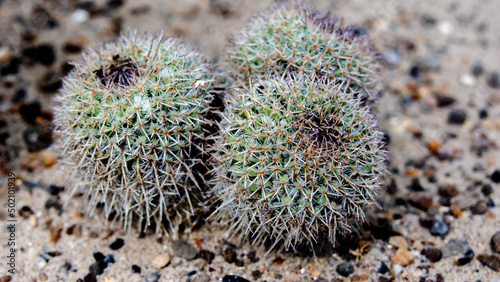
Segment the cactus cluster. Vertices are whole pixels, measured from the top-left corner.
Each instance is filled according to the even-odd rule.
[[[225,63],[228,74],[236,84],[250,85],[252,80],[265,79],[269,77],[280,76],[288,72],[300,72],[322,78],[334,79],[345,87],[356,93],[372,100],[376,98],[375,87],[380,80],[379,67],[376,54],[367,37],[358,34],[352,26],[343,27],[340,21],[326,14],[322,14],[300,3],[286,3],[276,5],[253,19],[243,31],[232,39],[232,44]]]
[[[83,179],[80,185],[94,207],[102,203],[106,215],[116,214],[128,228],[135,219],[146,225],[155,223],[158,230],[163,228],[165,220],[173,231],[197,214],[210,210],[213,196],[219,199],[213,218],[230,226],[230,233],[244,237],[248,235],[255,241],[270,239],[288,249],[295,249],[299,244],[308,243],[312,246],[318,239],[326,236],[331,243],[335,242],[336,234],[351,231],[351,219],[364,220],[364,206],[373,205],[381,189],[385,156],[381,134],[371,110],[358,96],[367,96],[371,99],[380,76],[375,54],[366,37],[357,35],[351,27],[342,27],[338,21],[299,4],[279,4],[253,20],[246,30],[236,37],[221,68],[227,88],[220,116],[214,117],[213,106],[217,91],[211,69],[197,52],[191,51],[173,39],[141,38],[134,35],[122,36],[118,42],[102,44],[96,52],[91,50],[65,79],[56,117],[65,164]],[[213,162],[204,162],[211,153]],[[221,121],[215,126],[209,119]],[[210,175],[203,174],[211,166]]]
[[[187,48],[174,39],[163,40],[161,36],[138,37],[134,34],[123,35],[115,42],[102,44],[97,50],[91,50],[85,54],[82,61],[75,64],[75,68],[64,80],[63,89],[56,99],[60,102],[56,112],[55,125],[61,136],[60,144],[65,166],[84,179],[75,184],[75,189],[82,185],[84,195],[90,199],[91,207],[102,205],[106,216],[114,215],[123,222],[125,227],[130,227],[134,221],[148,226],[155,222],[157,229],[168,227],[175,230],[183,222],[189,221],[192,215],[205,208],[204,199],[195,167],[201,164],[200,154],[204,149],[199,140],[203,139],[202,127],[207,122],[204,117],[208,110],[212,97],[209,91],[212,81],[208,66],[199,54]]]
[[[382,133],[376,129],[376,122],[368,107],[360,105],[359,99],[347,94],[342,84],[299,74],[288,77],[258,81],[248,90],[227,98],[227,109],[224,115],[220,140],[215,155],[219,163],[215,170],[217,175],[214,189],[222,202],[217,214],[219,220],[230,226],[232,234],[249,235],[257,242],[270,238],[283,243],[283,248],[292,249],[303,242],[314,244],[319,237],[327,236],[331,242],[335,242],[336,233],[350,231],[350,219],[364,220],[363,206],[373,205],[381,187],[381,177],[385,168]]]

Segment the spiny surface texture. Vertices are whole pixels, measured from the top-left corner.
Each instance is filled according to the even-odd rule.
[[[204,149],[201,142],[205,115],[212,97],[208,90],[211,79],[208,74],[208,67],[200,55],[188,49],[175,40],[150,37],[141,38],[131,34],[126,36],[122,35],[117,42],[103,44],[96,51],[92,50],[85,54],[82,62],[76,63],[75,68],[64,80],[64,87],[57,99],[60,103],[56,116],[56,124],[61,136],[62,155],[65,161],[64,165],[75,173],[81,180],[76,182],[75,188],[83,188],[84,194],[90,199],[91,207],[103,204],[105,215],[115,214],[128,229],[135,218],[140,224],[148,226],[154,222],[158,231],[167,227],[175,230],[183,221],[187,222],[196,211],[204,208],[203,195],[198,187],[200,176],[196,174],[196,167],[202,164],[199,155]]]
[[[377,56],[367,37],[357,33],[353,27],[343,27],[338,20],[299,3],[288,3],[277,5],[261,14],[250,22],[245,30],[233,38],[233,43],[228,52],[228,56],[225,64],[230,78],[237,84],[249,85],[254,80],[263,79],[289,72],[300,72],[320,78],[334,79],[343,84],[347,88],[357,89],[360,94],[372,99],[376,98],[375,87],[380,80],[379,70],[380,66],[377,62]]]
[[[321,237],[334,244],[337,231],[341,233],[350,231],[350,220],[364,220],[363,206],[373,205],[381,188],[381,182],[385,170],[382,134],[377,128],[376,122],[366,106],[361,106],[359,100],[345,93],[342,83],[328,82],[300,75],[290,78],[279,78],[267,81],[260,81],[249,90],[229,98],[222,125],[222,132],[215,157],[219,163],[215,170],[217,177],[215,189],[222,203],[216,214],[220,221],[231,226],[231,233],[243,236],[250,235],[256,242],[271,238],[275,243],[282,242],[285,249],[294,249],[300,244],[306,243],[312,245]]]

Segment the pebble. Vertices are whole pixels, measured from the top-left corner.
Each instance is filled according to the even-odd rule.
[[[97,261],[89,266],[89,273],[91,273],[95,275],[95,276],[103,274],[105,269],[107,268],[108,264],[106,261]]]
[[[472,66],[471,72],[473,76],[477,77],[481,75],[482,73],[483,75],[484,70],[483,66],[481,64],[477,63]]]
[[[472,249],[469,249],[463,256],[455,259],[454,262],[456,265],[461,266],[469,263],[474,257],[474,253]]]
[[[436,95],[436,98],[437,106],[441,108],[444,107],[446,107],[453,104],[456,101],[455,98],[449,96],[443,95]]]
[[[487,205],[488,201],[484,200],[478,200],[474,205],[470,207],[471,213],[475,215],[480,215],[484,214],[488,210],[488,206]]]
[[[136,273],[140,274],[141,272],[141,267],[137,266],[139,265],[133,264],[131,268],[132,268],[132,273]]]
[[[430,231],[431,235],[435,236],[439,236],[446,235],[449,231],[449,225],[439,220],[434,220],[430,229]]]
[[[390,48],[388,49],[383,51],[382,55],[381,55],[383,60],[390,66],[397,66],[400,62],[402,57],[400,53],[397,48]]]
[[[117,250],[123,247],[124,245],[124,240],[120,238],[118,238],[112,243],[111,243],[109,247],[113,250]]]
[[[379,273],[384,274],[390,271],[390,270],[386,264],[382,261],[381,260],[381,264],[378,270],[376,271]]]
[[[406,240],[403,236],[393,236],[389,238],[389,244],[390,244],[398,248],[402,249],[406,249],[408,248],[408,244]]]
[[[391,259],[391,261],[395,264],[403,266],[406,266],[412,263],[413,259],[413,256],[411,252],[406,249],[398,249],[395,253]]]
[[[483,264],[495,271],[500,272],[500,255],[494,254],[479,254],[477,257],[478,260]]]
[[[422,255],[423,255],[431,262],[438,262],[443,256],[442,251],[437,248],[427,248],[423,250],[422,251]]]
[[[487,81],[488,85],[492,88],[500,88],[500,77],[499,73],[495,72],[493,72],[488,76]]]
[[[222,282],[250,282],[250,281],[242,277],[235,275],[226,275],[222,278]]]
[[[88,20],[89,18],[89,14],[86,10],[82,9],[76,9],[69,17],[70,21],[74,22],[76,24],[80,24]]]
[[[336,270],[338,274],[344,277],[348,277],[354,272],[354,268],[353,264],[345,262],[343,262],[338,265],[337,264]]]
[[[166,266],[170,261],[170,255],[167,253],[163,253],[155,258],[152,262],[153,267],[158,268],[162,268]]]
[[[443,257],[447,258],[465,254],[468,250],[472,250],[471,249],[467,241],[468,240],[460,239],[450,239],[442,248]]]
[[[500,253],[500,231],[497,231],[491,238],[490,245],[493,252]]]
[[[453,26],[451,22],[447,21],[442,21],[438,24],[437,28],[439,32],[445,35],[447,35],[451,34],[453,30]]]
[[[191,281],[194,282],[209,282],[210,280],[210,276],[205,273],[201,272],[203,273],[198,273],[193,277]]]
[[[426,211],[433,205],[433,198],[430,196],[425,195],[421,195],[421,196],[414,197],[410,197],[409,202],[411,205],[419,209]]]
[[[459,82],[463,85],[469,87],[473,87],[477,85],[477,81],[475,77],[472,75],[468,73],[464,74],[462,74],[459,78]]]
[[[23,56],[32,60],[35,62],[41,63],[43,65],[48,66],[52,65],[55,61],[56,60],[55,51],[53,46],[49,44],[42,44],[40,45],[24,49],[22,52]]]
[[[194,259],[197,255],[198,254],[198,250],[191,244],[185,241],[181,240],[177,240],[173,242],[172,243],[172,248],[174,252],[175,255],[184,258],[188,260]]]
[[[53,151],[45,149],[45,150],[40,151],[38,155],[43,165],[48,168],[48,167],[52,167],[56,162],[57,160],[57,156]]]
[[[148,282],[156,282],[160,280],[161,274],[159,271],[155,271],[157,272],[148,273],[145,277],[145,281]]]
[[[101,252],[95,252],[93,255],[93,256],[96,261],[97,262],[101,261],[105,261],[105,257],[106,258]]]
[[[59,269],[60,272],[67,273],[72,269],[72,264],[70,262],[66,261]]]
[[[212,252],[208,250],[200,250],[199,254],[197,255],[201,258],[205,260],[208,264],[212,263],[212,262],[215,257],[215,253]]]
[[[2,64],[6,63],[10,61],[12,57],[12,53],[9,47],[8,47],[5,46],[0,48],[0,64]]]
[[[393,269],[394,273],[396,276],[400,274],[403,270],[403,266],[399,265],[400,264],[395,264],[394,266],[393,264]]]
[[[465,112],[461,109],[457,109],[454,109],[449,113],[447,122],[450,124],[462,125],[466,120],[467,116]]]
[[[34,214],[33,210],[28,206],[23,206],[19,211],[20,216],[24,218],[24,219],[28,219],[30,216]]]
[[[486,197],[489,197],[493,192],[492,186],[489,184],[484,184],[481,189],[482,194]]]
[[[33,260],[33,268],[38,271],[46,267],[48,263],[47,262],[46,260],[39,256]]]
[[[491,181],[493,181],[495,183],[500,183],[500,170],[496,169],[498,170],[496,170],[492,173],[490,177]]]
[[[479,114],[479,118],[482,119],[486,119],[488,117],[488,113],[487,109],[483,109],[485,108],[481,109],[480,108]]]
[[[96,276],[92,273],[88,273],[84,278],[84,282],[97,282],[97,280]]]

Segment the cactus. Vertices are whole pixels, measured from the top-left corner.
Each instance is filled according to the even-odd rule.
[[[204,165],[199,156],[204,151],[202,127],[208,122],[204,119],[212,99],[209,89],[211,82],[208,66],[200,55],[181,44],[177,40],[151,36],[138,37],[135,33],[121,36],[117,42],[104,43],[95,50],[90,50],[64,80],[62,92],[56,98],[60,103],[56,111],[56,127],[61,136],[60,145],[65,166],[82,180],[73,185],[76,192],[82,185],[84,194],[90,201],[90,211],[94,213],[96,205],[103,206],[105,215],[119,218],[128,229],[135,221],[141,226],[155,224],[157,231],[176,231],[181,223],[189,221],[196,212],[205,210],[205,197],[201,190],[202,175],[197,174],[196,166]]]
[[[372,101],[376,98],[376,87],[380,81],[379,66],[377,62],[377,56],[368,38],[356,33],[352,26],[343,27],[338,20],[299,3],[281,3],[269,9],[251,21],[245,30],[232,39],[232,46],[227,50],[228,55],[224,64],[228,74],[235,84],[241,84],[248,87],[252,80],[264,79],[275,76],[280,76],[286,72],[302,72],[308,75],[314,74],[316,77],[334,79],[355,93]]]
[[[227,103],[221,124],[222,131],[214,155],[216,162],[214,171],[216,175],[214,190],[222,203],[213,216],[222,223],[231,226],[230,233],[241,239],[248,234],[255,243],[271,239],[277,244],[281,241],[284,249],[294,249],[302,243],[313,245],[321,237],[328,235],[329,242],[334,243],[337,233],[348,233],[351,228],[350,219],[361,221],[365,218],[363,207],[373,205],[381,189],[381,183],[385,170],[385,153],[382,140],[383,134],[377,130],[377,123],[367,106],[361,106],[359,99],[345,93],[344,81],[332,81],[298,74],[288,77],[259,81],[251,85],[250,90],[243,90],[238,94],[227,98]]]

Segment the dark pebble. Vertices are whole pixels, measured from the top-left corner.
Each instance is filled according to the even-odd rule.
[[[65,272],[65,273],[69,272],[72,268],[72,264],[69,262],[65,262],[59,269],[60,272]]]
[[[440,250],[437,248],[427,248],[423,250],[422,249],[422,254],[431,262],[438,262],[442,257],[443,256],[441,250]]]
[[[429,196],[423,195],[422,196],[412,197],[410,197],[409,202],[411,205],[419,209],[426,211],[433,205],[433,198]]]
[[[90,273],[85,276],[83,281],[86,282],[97,282],[96,274],[95,276],[93,273]]]
[[[254,280],[255,280],[259,279],[262,275],[263,273],[259,270],[253,270],[251,274]]]
[[[215,253],[212,252],[208,250],[200,250],[199,254],[198,252],[198,257],[204,259],[209,265],[212,262],[215,257]]]
[[[453,97],[441,95],[437,95],[436,98],[438,108],[439,107],[446,107],[455,103],[455,99]]]
[[[20,107],[19,112],[21,116],[25,122],[31,124],[35,124],[35,118],[41,115],[41,105],[39,101],[35,101],[33,102],[24,104]]]
[[[155,282],[159,281],[160,277],[161,277],[161,273],[158,271],[156,272],[148,273],[145,277],[145,281],[148,282]]]
[[[445,185],[440,185],[438,188],[438,192],[440,196],[451,198],[459,194],[459,192],[457,186],[453,184],[443,184]]]
[[[493,192],[492,186],[489,184],[484,184],[481,189],[481,191],[484,196],[489,197]]]
[[[105,261],[108,263],[115,263],[115,260],[113,255],[109,254],[107,256],[106,254]]]
[[[124,0],[109,0],[107,3],[108,7],[113,8],[117,8],[123,5],[124,4]]]
[[[235,275],[226,275],[222,278],[222,282],[250,282],[250,281],[242,277]]]
[[[60,192],[64,191],[65,187],[64,186],[50,185],[48,188],[50,194],[54,196],[57,196]]]
[[[23,55],[24,56],[36,62],[38,62],[46,66],[49,66],[53,64],[56,58],[55,53],[55,51],[52,45],[47,44],[43,44],[41,45],[40,45],[29,48],[24,49],[22,53]]]
[[[488,210],[487,201],[485,200],[478,200],[474,205],[470,207],[471,213],[476,215],[480,215],[484,214]]]
[[[389,219],[380,217],[375,220],[371,221],[370,221],[368,226],[374,238],[379,239],[386,241],[390,238],[393,228],[392,230],[392,225]]]
[[[488,76],[487,81],[488,85],[493,88],[500,88],[500,77],[499,73],[495,72],[493,72]]]
[[[113,250],[117,250],[123,247],[124,245],[124,240],[120,238],[116,239],[113,243],[111,243],[109,247]]]
[[[352,264],[345,262],[343,262],[338,265],[337,265],[336,269],[337,273],[344,277],[347,277],[351,275],[354,271],[354,267]]]
[[[496,169],[498,170],[496,170],[491,174],[490,179],[495,183],[500,183],[500,170]]]
[[[390,184],[389,182],[389,186],[388,184],[386,188],[387,193],[392,194],[390,195],[394,195],[396,193],[398,189],[396,183],[394,179],[391,179]]]
[[[383,274],[390,272],[390,270],[386,264],[382,261],[381,260],[381,264],[378,270],[377,271],[378,273]]]
[[[80,53],[82,50],[82,46],[79,44],[71,42],[66,42],[62,47],[64,52],[69,53]]]
[[[433,221],[430,231],[431,235],[436,236],[441,236],[446,235],[449,231],[449,225],[441,221],[436,220],[434,221]]]
[[[60,67],[61,72],[63,76],[67,75],[73,70],[75,66],[69,62],[63,62]]]
[[[499,272],[500,270],[500,255],[492,254],[481,254],[477,256],[477,259],[483,264],[487,266],[493,270]]]
[[[395,280],[393,279],[395,278],[391,277],[380,276],[377,281],[380,282],[391,282]]]
[[[409,73],[409,74],[412,78],[417,79],[419,78],[420,73],[420,69],[419,65],[414,65],[410,68]]]
[[[492,208],[490,207],[495,207],[495,204],[491,198],[487,200],[486,205],[486,206]]]
[[[500,231],[497,231],[491,238],[490,245],[493,252],[500,253]]]
[[[488,117],[488,113],[487,109],[481,109],[479,112],[479,118],[482,119],[486,119]]]
[[[12,74],[17,74],[22,63],[21,59],[16,57],[12,59],[11,60],[7,65],[0,68],[0,75],[2,76],[6,76]]]
[[[230,247],[225,247],[222,254],[224,258],[224,260],[228,263],[232,263],[236,261],[237,259],[237,255],[235,251]]]
[[[454,261],[456,265],[461,266],[469,263],[474,257],[474,253],[472,249],[469,249],[464,255],[463,257],[456,258]]]
[[[255,250],[251,250],[247,255],[247,256],[250,261],[250,262],[254,263],[259,261],[259,257],[258,259],[257,254]]]
[[[141,272],[141,267],[137,266],[139,265],[134,264],[131,268],[132,268],[132,272],[135,273],[136,273],[140,274]]]
[[[8,132],[2,132],[4,133],[0,133],[0,145],[6,145],[7,140],[10,136],[10,133]]]
[[[11,100],[12,103],[17,103],[23,100],[26,96],[26,94],[27,94],[25,89],[18,89],[14,94]]]
[[[62,253],[59,251],[50,251],[46,253],[48,256],[52,257],[56,257],[61,255]]]
[[[23,139],[26,145],[29,152],[35,152],[39,151],[48,147],[52,144],[52,127],[37,126],[33,128],[33,127],[28,128],[23,131]]]
[[[56,199],[52,197],[48,199],[47,200],[45,203],[45,209],[49,210],[49,209],[53,208],[58,211],[61,211],[62,209],[62,204]]]
[[[189,277],[194,275],[198,272],[195,270],[188,272],[187,275]]]
[[[478,63],[473,65],[471,71],[472,75],[474,75],[476,77],[481,76],[479,75],[483,74],[484,70],[483,66],[480,64]]]
[[[107,267],[108,265],[108,263],[104,261],[97,261],[89,266],[89,272],[97,276],[97,275],[101,275]]]
[[[421,182],[420,178],[416,177],[411,180],[410,186],[408,186],[409,189],[416,192],[420,192],[425,190],[425,189]]]
[[[24,218],[25,219],[29,218],[30,216],[30,215],[34,214],[33,210],[28,206],[23,206],[19,211],[20,216]]]
[[[448,118],[448,123],[451,124],[462,125],[466,120],[466,116],[467,118],[465,111],[464,111],[461,109],[454,109],[449,113]]]
[[[436,18],[430,15],[423,15],[421,19],[421,21],[422,25],[426,27],[430,27],[434,26],[437,22]]]
[[[63,83],[62,84],[62,79],[60,75],[59,75],[54,72],[49,72],[44,76],[42,80],[38,86],[41,91],[45,93],[51,93],[55,92],[61,88]]]
[[[105,256],[100,252],[95,252],[93,255],[94,259],[98,262],[101,261],[105,261]]]

